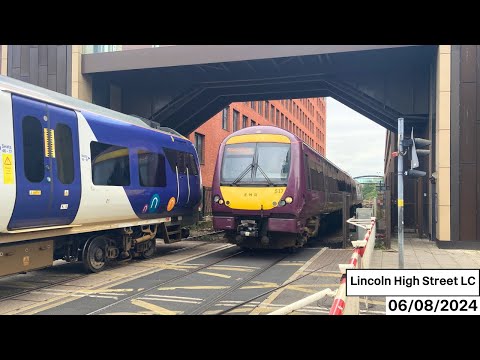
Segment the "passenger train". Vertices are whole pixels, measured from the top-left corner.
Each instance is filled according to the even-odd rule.
[[[168,243],[181,240],[181,227],[195,222],[201,200],[201,179],[197,154],[193,144],[186,138],[168,129],[155,129],[139,118],[114,111],[7,77],[0,76],[0,145],[1,149],[0,184],[0,276],[50,266],[55,258],[70,261],[82,261],[87,271],[96,272],[102,270],[108,261],[129,259],[135,256],[149,257],[154,254],[156,236],[161,237]]]
[[[287,248],[292,249],[303,246],[310,238],[316,236],[328,214],[340,214],[343,206],[343,191],[351,195],[351,211],[360,206],[362,201],[360,185],[348,175],[293,134],[280,128],[271,126],[256,126],[239,130],[230,135],[221,143],[212,185],[212,203],[213,223],[215,230],[225,230],[228,241],[246,248]]]

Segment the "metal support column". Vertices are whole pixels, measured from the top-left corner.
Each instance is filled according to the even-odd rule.
[[[386,249],[390,249],[391,247],[391,234],[392,222],[391,215],[392,211],[391,206],[392,206],[391,197],[391,190],[386,190],[384,195],[385,213],[385,245]]]
[[[403,166],[403,144],[402,144],[404,136],[404,118],[398,118],[398,184],[398,199],[397,203],[398,209],[398,242],[399,264],[399,268],[402,269],[404,268],[404,201]]]
[[[347,248],[346,247],[350,240],[349,238],[350,230],[350,226],[347,222],[347,221],[350,217],[350,195],[345,192],[343,192],[343,206],[342,211],[343,233],[343,248]]]

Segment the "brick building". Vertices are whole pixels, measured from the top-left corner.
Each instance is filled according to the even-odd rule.
[[[212,182],[214,170],[220,144],[224,138],[235,131],[249,126],[262,125],[278,126],[298,136],[305,142],[325,157],[326,149],[326,103],[325,98],[309,98],[307,99],[238,102],[231,104],[213,117],[189,135],[189,139],[194,143],[197,149],[201,165],[202,180],[204,186],[210,187]]]

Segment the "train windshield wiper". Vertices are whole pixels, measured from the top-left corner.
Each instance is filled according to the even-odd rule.
[[[234,186],[246,175],[246,174],[254,168],[254,166],[253,161],[252,163],[248,165],[248,166],[234,181],[229,185]]]
[[[275,185],[271,180],[261,168],[258,164],[256,166],[259,171],[260,169],[260,171],[267,181],[268,185],[271,186],[275,186]]]

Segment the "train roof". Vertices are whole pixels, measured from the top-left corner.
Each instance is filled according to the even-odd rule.
[[[262,133],[266,133],[282,135],[287,136],[291,141],[295,141],[303,143],[307,147],[313,152],[322,158],[336,169],[344,174],[349,177],[353,179],[350,174],[333,163],[306,143],[300,138],[296,135],[284,129],[275,126],[265,125],[257,125],[241,129],[231,134],[225,138],[223,142],[226,143],[231,137],[236,136],[254,134]]]
[[[94,104],[66,95],[28,83],[10,77],[0,76],[0,91],[4,91],[24,96],[81,112],[86,111],[111,118],[115,120],[123,121],[131,124],[149,129],[167,133],[184,138],[186,138],[171,129],[163,128],[158,129],[149,125],[149,120],[137,116],[129,115]]]

